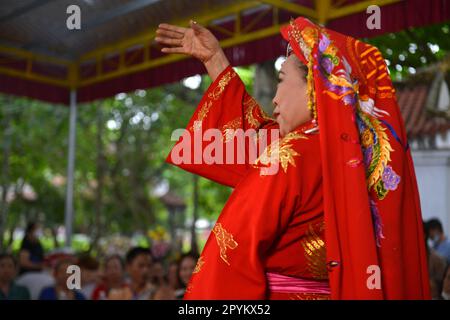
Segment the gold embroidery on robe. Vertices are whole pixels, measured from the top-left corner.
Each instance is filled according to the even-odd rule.
[[[192,290],[194,286],[193,286],[191,282],[190,282],[187,287],[185,291],[187,293],[192,293]]]
[[[231,265],[228,261],[227,253],[227,249],[235,249],[238,245],[238,243],[233,239],[233,235],[225,230],[220,223],[216,223],[212,230],[216,237],[217,243],[220,249],[220,255],[223,261],[228,265]]]
[[[205,262],[203,259],[203,256],[200,256],[197,262],[193,272],[195,275],[195,273],[199,273],[201,270],[201,269]]]
[[[230,71],[226,73],[220,80],[217,87],[211,92],[210,92],[208,96],[210,99],[217,100],[220,96],[230,81],[230,80],[236,76],[236,74],[234,71]]]
[[[241,117],[237,117],[224,125],[222,128],[222,133],[224,141],[226,142],[230,141],[234,137],[235,131],[236,130],[240,128],[242,128],[242,122]]]
[[[212,105],[212,102],[210,101],[206,101],[208,102],[205,102],[199,111],[197,117],[197,119],[194,123],[191,128],[195,131],[199,130],[202,124],[203,119],[206,117]]]
[[[268,116],[264,111],[258,104],[254,98],[252,97],[248,97],[250,98],[243,102],[245,113],[245,117],[247,121],[252,128],[259,128],[262,122],[258,119],[269,121],[273,121],[274,119]],[[254,112],[256,109],[256,117],[254,113]]]
[[[326,263],[326,252],[325,243],[318,234],[323,230],[325,226],[324,221],[314,227],[311,223],[309,226],[309,228],[304,237],[301,241],[301,244],[304,250],[304,254],[307,262],[307,266],[306,267],[308,271],[315,279],[319,280],[323,280],[328,279],[328,273]]]
[[[307,293],[303,293],[295,294],[297,293],[292,293],[290,294],[289,295],[289,299],[292,300],[331,300],[330,295],[324,294]]]
[[[287,134],[284,138],[273,141],[255,161],[254,166],[258,167],[259,165],[266,166],[271,166],[277,163],[280,163],[283,170],[286,173],[289,164],[295,167],[295,162],[294,157],[301,155],[293,149],[292,144],[288,144],[293,140],[304,139],[309,139],[304,135],[294,131]],[[260,171],[260,175],[264,175],[264,171]]]

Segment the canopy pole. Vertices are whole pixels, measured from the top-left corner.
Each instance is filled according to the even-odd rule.
[[[70,92],[70,107],[69,130],[68,158],[67,173],[67,187],[66,192],[65,215],[65,247],[69,248],[71,247],[73,227],[74,210],[73,205],[73,198],[74,176],[75,155],[76,145],[76,130],[77,108],[77,92],[74,88]]]

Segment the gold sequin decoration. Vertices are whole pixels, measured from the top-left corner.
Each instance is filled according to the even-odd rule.
[[[307,293],[298,293],[300,294],[295,293],[291,293],[290,295],[289,293],[289,300],[331,300],[331,299],[330,295],[325,294]]]
[[[222,226],[221,223],[216,223],[212,230],[213,233],[215,234],[216,240],[220,250],[220,255],[223,261],[228,265],[230,265],[229,261],[228,263],[227,249],[232,249],[232,250],[237,248],[238,244],[233,238],[232,234],[227,232]]]

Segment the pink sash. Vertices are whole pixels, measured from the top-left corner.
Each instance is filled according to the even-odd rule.
[[[268,282],[269,288],[271,292],[288,293],[297,293],[320,294],[330,294],[330,289],[328,281],[322,281],[310,280],[292,277],[268,272],[266,275]]]

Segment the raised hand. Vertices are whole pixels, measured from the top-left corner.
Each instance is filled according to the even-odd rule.
[[[161,51],[165,53],[176,53],[189,55],[198,59],[203,63],[204,63],[210,75],[213,80],[227,67],[229,63],[219,44],[219,42],[216,38],[210,31],[199,24],[191,20],[189,28],[186,28],[168,24],[160,24],[156,32],[157,35],[155,40],[161,44],[166,45]]]
[[[157,33],[156,41],[162,44],[170,46],[162,49],[162,52],[169,53],[178,53],[190,55],[205,63],[213,57],[220,49],[219,42],[211,32],[207,29],[195,22],[191,21],[190,28],[185,28],[168,24],[160,24]]]

